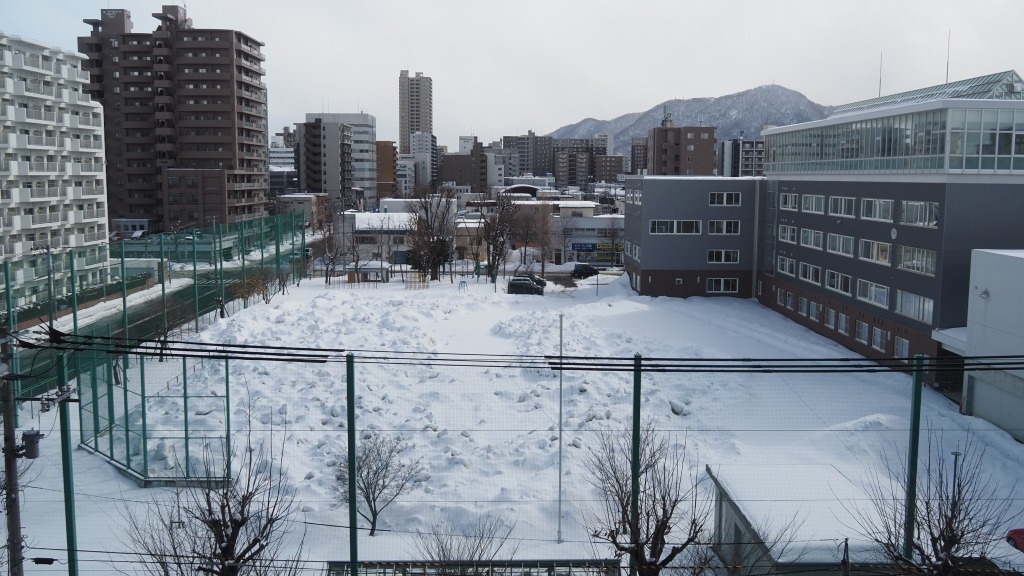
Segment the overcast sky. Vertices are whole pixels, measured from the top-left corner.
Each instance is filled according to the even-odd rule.
[[[1020,36],[1024,5],[1020,0],[717,0],[509,0],[502,2],[486,0],[196,0],[186,5],[196,27],[238,29],[265,43],[270,132],[304,120],[305,112],[365,112],[376,116],[378,140],[398,140],[398,73],[403,69],[433,77],[434,130],[440,144],[456,149],[459,135],[476,135],[485,143],[532,129],[540,135],[588,117],[606,120],[628,113],[644,111],[668,99],[719,96],[773,83],[801,92],[817,103],[835,105],[873,97],[887,94],[944,83],[947,72],[947,37],[950,81],[1024,67]],[[130,9],[136,32],[152,31],[157,21],[150,15],[166,2],[134,0],[34,0],[3,12],[0,27],[10,34],[28,37],[67,49],[77,48],[77,37],[90,31],[83,18],[98,18],[101,8]]]

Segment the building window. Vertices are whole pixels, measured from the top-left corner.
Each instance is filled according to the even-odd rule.
[[[845,335],[849,335],[849,316],[843,313],[839,313],[838,318],[837,327],[837,331]]]
[[[833,253],[851,257],[854,255],[854,238],[850,236],[829,233],[827,243],[827,251]]]
[[[778,272],[791,276],[795,276],[796,272],[796,262],[794,259],[780,255],[778,258],[778,266],[777,268]]]
[[[799,277],[803,280],[818,285],[821,283],[821,268],[817,266],[812,265],[802,261],[799,265]]]
[[[905,363],[909,362],[910,353],[909,348],[909,340],[906,339],[899,336],[894,336],[894,349],[893,356],[898,359],[899,359]]]
[[[780,193],[780,209],[795,211],[799,209],[799,195],[795,193]]]
[[[820,322],[821,311],[822,307],[820,303],[812,301],[810,303],[808,316],[810,320],[816,322]]]
[[[865,260],[884,265],[890,265],[890,244],[866,239],[859,240],[859,256],[861,260]]]
[[[898,259],[897,264],[898,268],[930,276],[935,276],[936,255],[935,251],[907,246],[898,246]]]
[[[848,275],[831,270],[826,270],[825,278],[826,284],[825,283],[826,288],[848,295],[851,295],[851,284],[852,278]]]
[[[650,234],[701,234],[701,220],[650,220]]]
[[[918,320],[927,324],[931,324],[933,315],[933,300],[919,295],[900,290],[896,290],[896,306],[895,311],[900,314]]]
[[[708,220],[708,234],[713,235],[735,235],[740,233],[740,220]]]
[[[777,303],[780,307],[785,305],[785,293],[782,289],[777,289]]]
[[[805,228],[800,230],[800,244],[803,246],[813,248],[820,250],[823,246],[823,233],[820,231]]]
[[[857,286],[857,298],[861,300],[883,308],[888,308],[888,301],[889,287],[862,279],[858,279]]]
[[[797,228],[789,225],[779,225],[779,240],[786,243],[797,244]]]
[[[884,330],[877,327],[872,327],[871,332],[871,347],[884,353],[887,339],[887,332]]]
[[[824,195],[812,195],[804,194],[801,199],[803,212],[822,214],[824,213]]]
[[[861,206],[861,218],[864,219],[892,222],[892,209],[893,201],[889,199],[879,199],[863,198]]]
[[[867,344],[869,335],[868,325],[864,322],[858,320],[856,323],[856,328],[855,337],[856,341]]]
[[[708,293],[738,293],[738,278],[708,278],[706,284]]]
[[[829,197],[829,214],[834,216],[851,217],[855,217],[855,198],[851,197]]]
[[[824,325],[829,328],[834,329],[836,320],[836,311],[830,308],[825,308],[824,315]]]
[[[786,295],[786,306],[789,310],[793,310],[794,308],[794,296],[791,292],[787,292]]]
[[[739,263],[739,250],[713,249],[708,251],[708,263]]]
[[[737,206],[741,205],[741,194],[738,192],[711,192],[709,195],[709,205],[714,206]]]
[[[798,313],[803,316],[807,316],[808,312],[808,300],[804,297],[799,297],[799,306]]]
[[[900,223],[913,226],[932,227],[937,227],[939,206],[939,202],[910,201],[902,201],[901,208]]]

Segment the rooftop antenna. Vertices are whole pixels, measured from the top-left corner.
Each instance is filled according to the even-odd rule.
[[[882,75],[882,61],[884,53],[880,53],[879,76],[878,96],[881,97]]]
[[[946,79],[945,81],[948,85],[949,81],[949,68],[950,52],[951,34],[951,30],[948,30],[947,35],[947,48],[946,71]]]

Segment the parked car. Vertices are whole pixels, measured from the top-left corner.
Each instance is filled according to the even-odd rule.
[[[575,279],[584,279],[598,274],[599,270],[597,267],[586,264],[576,264],[573,270],[571,271],[570,276]]]
[[[544,287],[535,283],[528,277],[522,276],[524,277],[514,277],[508,281],[507,292],[509,294],[524,294],[543,295]]]
[[[1018,528],[1009,530],[1006,537],[1006,542],[1018,550],[1024,553],[1024,528]]]
[[[536,284],[542,287],[546,286],[547,282],[544,278],[539,277],[532,273],[517,273],[513,276],[516,278],[524,277],[522,278],[528,278]]]

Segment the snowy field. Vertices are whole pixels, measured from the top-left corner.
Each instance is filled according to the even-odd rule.
[[[464,291],[446,278],[422,290],[406,290],[400,281],[363,288],[327,287],[318,279],[217,322],[198,337],[206,342],[356,350],[357,431],[377,430],[398,433],[415,447],[429,478],[382,514],[379,536],[359,540],[360,560],[394,560],[414,557],[413,535],[441,520],[500,513],[516,521],[517,559],[608,557],[608,551],[591,545],[583,519],[596,498],[580,462],[596,433],[630,426],[633,374],[610,372],[558,372],[536,367],[413,365],[391,360],[369,364],[358,359],[404,352],[528,356],[563,354],[567,356],[826,359],[851,357],[853,353],[748,300],[650,298],[633,295],[624,277],[604,274],[567,289],[549,282],[544,297],[506,294],[472,278]],[[668,374],[644,374],[642,414],[678,444],[686,443],[688,467],[739,465],[754,467],[769,483],[774,465],[830,464],[857,487],[871,484],[884,455],[898,456],[906,450],[911,409],[911,378],[900,374]],[[282,461],[300,502],[310,574],[318,573],[325,560],[348,560],[348,510],[341,502],[332,470],[345,445],[345,363],[313,364],[236,362],[231,367],[232,431],[241,439],[249,410],[253,438],[284,450]],[[170,493],[163,489],[141,489],[98,457],[80,449],[73,456],[81,571],[104,573],[107,560],[127,560],[120,535],[124,510]],[[66,557],[57,411],[40,414],[27,405],[20,426],[39,428],[48,435],[23,487],[23,521],[28,557]],[[924,390],[922,447],[932,431],[951,451],[969,429],[986,448],[985,467],[1008,488],[1024,475],[1024,447],[984,421],[961,415],[949,400],[929,389]],[[853,541],[859,536],[837,522],[829,535],[803,535],[808,541],[845,535]],[[562,493],[558,492],[560,388],[562,400]],[[66,566],[30,566],[31,574],[66,573]],[[995,548],[1020,567],[1024,559],[999,542]],[[1019,490],[1013,505],[1019,525],[1024,525],[1024,504]],[[794,501],[793,515],[815,503]],[[557,543],[560,508],[563,543]],[[150,426],[159,426],[158,415],[150,415]]]

